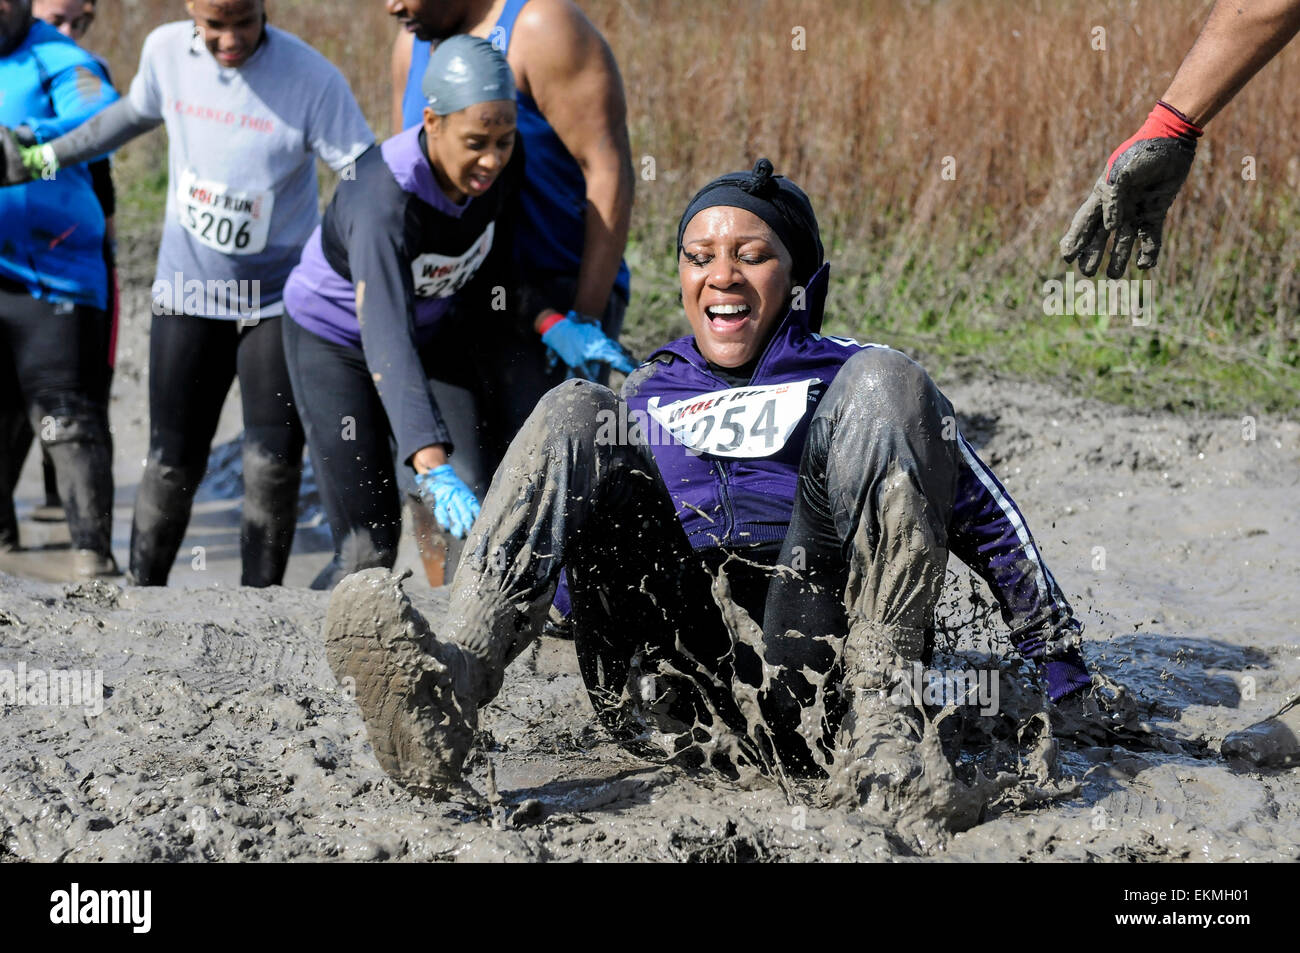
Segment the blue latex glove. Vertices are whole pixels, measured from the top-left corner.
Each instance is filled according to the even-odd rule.
[[[450,464],[444,464],[428,472],[416,475],[415,482],[422,498],[430,506],[439,525],[458,538],[465,538],[480,510],[480,504],[472,491],[455,473]]]
[[[564,319],[557,322],[542,335],[543,342],[550,350],[548,369],[553,369],[558,361],[563,361],[570,369],[570,376],[580,376],[590,380],[595,379],[594,364],[607,363],[612,368],[628,374],[635,369],[635,363],[625,349],[606,336],[598,324],[582,320],[578,313],[570,310]]]

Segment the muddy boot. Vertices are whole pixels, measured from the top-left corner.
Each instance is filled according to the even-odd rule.
[[[851,631],[846,648],[844,689],[850,703],[835,743],[827,797],[832,804],[856,808],[870,820],[890,830],[911,849],[924,853],[943,843],[950,832],[968,829],[979,821],[985,804],[998,787],[980,776],[972,789],[959,782],[934,727],[927,719],[920,699],[914,697],[908,676],[924,641],[924,631],[859,621]]]
[[[193,467],[167,466],[150,457],[137,490],[130,545],[129,580],[133,585],[150,586],[165,586],[188,525],[194,496],[203,477],[206,464]]]
[[[1269,767],[1284,767],[1300,763],[1300,703],[1300,699],[1293,699],[1276,714],[1247,728],[1228,735],[1224,740],[1221,747],[1222,754],[1227,758],[1239,759],[1260,768]]]
[[[72,568],[75,575],[81,578],[95,578],[117,576],[121,574],[115,558],[111,553],[107,554],[100,553],[93,550],[80,549],[75,551],[72,558]]]
[[[382,768],[399,783],[423,797],[441,797],[460,780],[462,768],[474,736],[482,675],[475,671],[476,662],[455,647],[439,641],[401,589],[402,578],[384,569],[368,569],[345,577],[331,595],[324,631],[327,659],[343,690],[355,693],[374,752]]]
[[[862,621],[853,627],[845,645],[843,693],[848,706],[835,741],[831,779],[826,790],[831,804],[860,807],[874,815],[888,818],[900,805],[901,793],[925,772],[918,746],[924,735],[924,718],[919,699],[911,699],[903,674],[911,671],[911,659],[919,659],[923,646],[924,632]]]
[[[243,454],[244,495],[241,518],[241,551],[242,563],[241,586],[263,587],[281,584],[292,547],[297,520],[297,508],[301,470],[301,463],[290,464],[281,462],[245,442]]]
[[[928,639],[926,631],[859,621],[853,626],[845,648],[845,685],[849,706],[835,743],[828,795],[830,802],[858,808],[865,816],[895,832],[910,848],[924,853],[944,841],[949,833],[966,830],[980,822],[987,805],[1015,782],[1016,776],[1007,772],[990,778],[977,771],[970,785],[960,780],[944,751],[937,726],[946,712],[931,722],[915,692],[912,676]]]
[[[46,411],[34,407],[32,425],[55,468],[60,495],[63,500],[73,548],[98,554],[104,564],[112,562],[111,532],[114,489],[112,471],[111,448],[106,419],[93,408],[81,408],[74,405],[63,411]]]

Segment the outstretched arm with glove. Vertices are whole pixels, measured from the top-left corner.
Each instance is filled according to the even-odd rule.
[[[93,62],[70,61],[65,64],[57,64],[52,74],[43,80],[42,89],[46,92],[48,109],[42,114],[26,116],[16,123],[12,114],[7,118],[16,128],[0,127],[0,186],[17,185],[54,175],[60,167],[74,165],[109,152],[126,140],[115,141],[90,153],[70,148],[69,144],[83,146],[93,138],[90,133],[104,128],[104,113],[121,114],[125,101],[120,99],[99,65]]]
[[[1174,79],[1141,128],[1112,153],[1089,198],[1081,205],[1059,247],[1066,262],[1078,261],[1082,274],[1095,275],[1113,233],[1115,237],[1106,274],[1113,279],[1122,278],[1136,244],[1138,269],[1149,269],[1157,263],[1162,243],[1165,215],[1189,173],[1202,129],[1265,64],[1300,31],[1300,0],[1218,0],[1193,48],[1188,53]]]

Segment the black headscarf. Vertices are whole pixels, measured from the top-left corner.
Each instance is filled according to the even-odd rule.
[[[681,254],[684,231],[691,219],[702,210],[719,206],[743,208],[753,213],[771,227],[793,258],[792,281],[797,286],[805,286],[824,262],[824,253],[817,220],[807,195],[786,177],[774,175],[773,164],[766,158],[759,158],[751,172],[735,172],[718,177],[699,190],[689,204],[680,221],[677,236],[677,251]]]

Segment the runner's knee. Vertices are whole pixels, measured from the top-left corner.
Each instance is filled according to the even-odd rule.
[[[617,415],[620,399],[608,387],[585,380],[574,379],[552,388],[540,400],[527,426],[540,427],[548,440],[567,445],[575,439],[593,439],[611,414]]]
[[[915,417],[921,402],[935,390],[935,385],[923,367],[902,353],[891,348],[866,348],[849,359],[836,377],[835,383],[843,393],[843,399],[856,410],[867,406],[878,420],[882,415],[898,419]]]
[[[106,421],[103,414],[88,397],[73,395],[55,404],[33,407],[31,415],[31,426],[44,447],[50,448],[65,444],[83,443],[108,444],[108,435]]]

